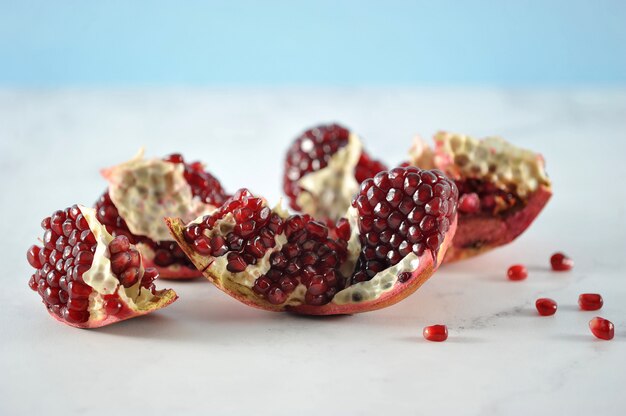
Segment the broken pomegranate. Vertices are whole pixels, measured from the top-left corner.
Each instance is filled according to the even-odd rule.
[[[448,334],[447,325],[432,325],[424,328],[423,331],[423,335],[426,340],[434,342],[442,342],[448,339]]]
[[[579,295],[578,303],[581,310],[589,311],[593,311],[601,309],[603,305],[603,299],[600,294],[590,293],[587,293]]]
[[[306,214],[289,215],[279,207],[271,209],[265,200],[244,189],[240,190],[214,213],[200,217],[189,223],[173,218],[167,220],[173,236],[198,269],[219,288],[244,303],[267,310],[278,311],[284,310],[313,315],[348,314],[378,309],[396,303],[415,291],[438,267],[455,232],[458,193],[455,184],[438,171],[424,171],[412,166],[382,172],[363,182],[345,218],[332,228]]]
[[[540,298],[535,301],[536,308],[540,316],[551,316],[555,314],[557,310],[557,303],[553,299],[547,298]]]
[[[363,148],[361,141],[356,134],[337,124],[317,126],[306,131],[293,142],[286,155],[283,187],[293,209],[309,214],[318,219],[335,221],[345,214],[354,195],[358,192],[359,186],[363,181],[386,169],[382,163],[372,159]]]
[[[57,211],[42,221],[43,235],[43,247],[34,245],[27,251],[27,260],[36,270],[30,279],[29,286],[40,295],[48,311],[55,319],[72,326],[83,328],[99,327],[148,313],[166,306],[176,300],[177,296],[173,290],[156,290],[153,282],[159,273],[153,268],[144,268],[140,254],[125,235],[112,237],[98,220],[94,209],[75,205],[64,210]]]
[[[476,140],[468,136],[444,132],[440,132],[434,136],[434,150],[417,137],[410,152],[410,164],[426,169],[438,168],[454,180],[459,190],[459,220],[458,229],[452,246],[448,251],[445,261],[449,262],[474,256],[511,242],[527,229],[544,207],[552,194],[550,182],[545,171],[543,158],[538,154],[516,147],[497,137],[491,137],[481,140]]]
[[[193,265],[181,249],[171,238],[163,218],[171,216],[177,216],[189,221],[198,216],[212,211],[228,198],[218,180],[206,171],[200,162],[186,163],[181,155],[173,154],[163,160],[157,159],[144,159],[142,152],[130,161],[102,171],[109,184],[109,189],[100,197],[95,206],[98,220],[106,226],[108,231],[114,236],[125,235],[136,245],[142,254],[147,267],[155,267],[162,278],[189,278],[198,277],[202,275]]]
[[[554,271],[570,271],[573,267],[573,260],[562,253],[559,252],[552,255],[550,259],[551,266]]]
[[[610,340],[614,338],[614,324],[610,321],[606,319],[599,317],[594,317],[589,323],[589,327],[594,336],[600,339],[605,340]]]

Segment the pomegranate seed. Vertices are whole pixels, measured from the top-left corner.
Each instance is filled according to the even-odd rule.
[[[521,265],[517,264],[519,265],[514,265],[509,268],[507,272],[507,277],[508,275],[509,280],[516,281],[523,280],[527,278],[528,274],[526,267],[523,265]]]
[[[557,303],[553,299],[547,298],[540,298],[536,300],[535,306],[538,312],[541,316],[550,316],[555,314],[557,310]]]
[[[477,213],[480,209],[480,199],[476,193],[467,193],[469,194],[464,194],[460,196],[459,201],[458,210],[463,213],[470,214]]]
[[[578,303],[581,310],[589,311],[593,311],[601,309],[603,305],[603,297],[599,294],[590,293],[580,294],[578,299]]]
[[[433,325],[423,328],[423,335],[426,340],[436,342],[441,342],[447,340],[448,336],[448,331],[446,325]]]
[[[551,266],[554,271],[570,271],[573,267],[573,261],[563,253],[558,252],[552,255],[550,259]]]
[[[614,338],[614,326],[612,322],[603,318],[599,317],[594,317],[589,323],[589,327],[594,336],[600,339],[606,340],[610,340]]]

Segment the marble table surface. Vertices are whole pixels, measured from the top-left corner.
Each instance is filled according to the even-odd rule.
[[[0,236],[0,332],[0,415],[218,414],[286,415],[347,414],[544,415],[625,414],[626,346],[626,90],[604,89],[528,90],[406,88],[340,89],[238,89],[0,90]],[[544,154],[554,186],[554,197],[533,226],[517,242],[478,258],[444,267],[423,288],[397,306],[351,317],[310,318],[254,310],[233,300],[202,280],[160,284],[177,289],[181,299],[169,307],[152,315],[97,330],[77,330],[52,321],[27,283],[30,273],[24,251],[40,236],[39,221],[54,210],[75,203],[92,204],[106,187],[97,170],[130,158],[142,144],[153,157],[176,151],[204,161],[230,191],[245,186],[275,202],[279,197],[283,154],[293,136],[317,122],[337,120],[361,134],[369,151],[392,164],[404,160],[413,135],[430,136],[440,128],[480,136],[496,134]],[[586,323],[596,314],[615,322],[616,336],[610,343],[592,338]],[[559,274],[549,271],[549,256],[558,249],[566,252],[577,262],[574,271]],[[421,338],[422,327],[436,322],[448,325],[450,336],[446,343],[430,343]],[[600,292],[606,304],[599,312],[580,312],[576,304],[579,293]],[[553,297],[560,305],[554,317],[538,317],[533,304],[538,297]],[[527,281],[509,283],[505,276],[508,265],[524,262],[530,270]]]

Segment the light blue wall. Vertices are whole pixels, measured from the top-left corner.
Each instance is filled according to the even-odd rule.
[[[219,2],[199,1],[125,1],[0,0],[0,85],[45,86],[76,85],[285,85],[478,84],[531,85],[626,84],[626,1],[571,0],[501,1],[394,1],[257,1],[235,0]]]

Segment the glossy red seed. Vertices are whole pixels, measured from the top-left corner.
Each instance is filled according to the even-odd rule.
[[[526,267],[522,265],[517,264],[519,265],[514,265],[509,268],[507,272],[508,279],[514,281],[518,281],[523,280],[527,278],[528,274]]]
[[[559,252],[552,255],[550,259],[551,266],[554,271],[568,271],[572,269],[574,264],[572,259],[571,259],[562,253]]]
[[[267,298],[270,303],[275,304],[281,304],[285,302],[287,298],[287,295],[281,288],[277,287],[272,287],[268,292],[267,294]]]
[[[448,336],[448,331],[446,325],[432,325],[424,328],[423,333],[424,338],[429,341],[440,342],[447,340]]]
[[[111,254],[113,255],[117,253],[128,251],[130,247],[130,243],[129,239],[125,235],[121,235],[116,237],[110,242],[108,247]]]
[[[461,212],[467,214],[472,214],[476,213],[480,211],[480,201],[479,196],[475,193],[468,193],[460,196],[459,200],[458,209]]]
[[[600,339],[605,340],[610,340],[614,338],[614,326],[612,322],[603,318],[599,317],[594,317],[589,323],[589,327],[594,336]]]
[[[590,293],[580,294],[578,299],[578,303],[581,310],[589,311],[593,311],[601,309],[603,305],[603,299],[600,294]]]
[[[547,298],[540,298],[535,301],[536,308],[538,312],[541,316],[550,316],[555,314],[557,310],[557,303],[553,299]]]
[[[120,312],[123,306],[120,300],[116,298],[110,298],[104,301],[104,308],[107,314],[111,315],[115,315]]]

